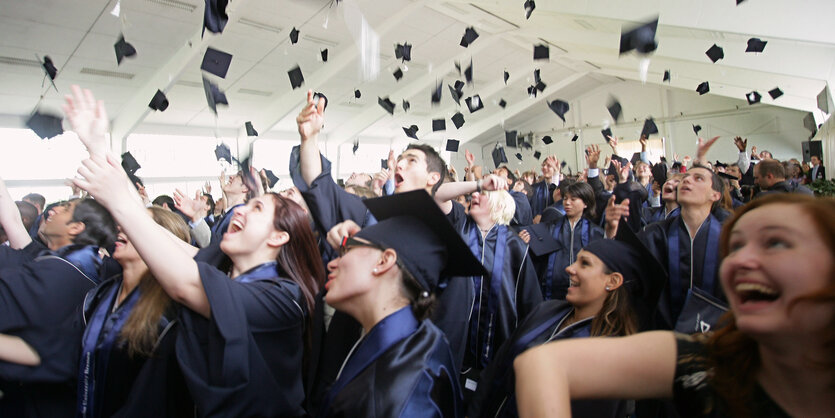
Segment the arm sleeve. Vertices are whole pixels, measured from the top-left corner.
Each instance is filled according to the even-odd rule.
[[[747,172],[750,166],[750,158],[747,152],[745,151],[741,151],[743,152],[739,152],[738,160],[737,161],[737,165],[739,166],[740,172],[744,174],[745,173]]]
[[[201,221],[191,226],[191,233],[194,240],[198,247],[204,248],[210,244],[211,238],[211,231],[208,225],[202,218]]]

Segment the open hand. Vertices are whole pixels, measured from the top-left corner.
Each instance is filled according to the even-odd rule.
[[[66,95],[63,110],[74,131],[91,155],[105,155],[108,149],[107,135],[109,131],[109,122],[103,101],[97,101],[89,89],[82,90],[78,85],[71,85],[72,95]]]
[[[303,142],[318,135],[322,128],[324,123],[324,110],[325,100],[319,100],[318,104],[314,103],[313,94],[313,90],[308,90],[307,97],[307,103],[296,118],[299,133]]]

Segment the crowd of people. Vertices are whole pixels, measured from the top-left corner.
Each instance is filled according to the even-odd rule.
[[[734,162],[706,161],[707,152],[720,138],[700,139],[695,158],[649,161],[646,136],[639,139],[643,150],[629,161],[618,154],[619,137],[607,138],[613,153],[602,162],[599,145],[585,149],[586,168],[577,175],[564,175],[558,156],[546,156],[539,172],[518,172],[502,165],[489,172],[465,150],[467,165],[461,179],[432,146],[412,142],[400,155],[388,154],[388,168],[378,173],[354,173],[342,185],[333,178],[331,162],[320,153],[318,138],[324,125],[326,100],[317,100],[311,90],[297,120],[300,140],[287,161],[294,186],[274,194],[270,173],[247,166],[221,182],[222,198],[215,200],[209,190],[150,199],[140,181],[109,150],[107,113],[90,91],[73,86],[64,113],[90,156],[79,165],[72,199],[52,203],[33,193],[15,202],[0,179],[0,310],[0,416],[163,416],[472,417],[549,416],[616,417],[831,416],[835,408],[835,369],[832,364],[835,323],[835,201],[815,195],[804,185],[826,176],[818,155],[809,167],[793,159],[781,163],[737,136]]]

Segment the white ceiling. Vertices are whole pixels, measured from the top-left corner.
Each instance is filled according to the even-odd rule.
[[[692,92],[701,81],[710,81],[711,94],[742,100],[747,92],[757,89],[764,97],[762,106],[772,105],[815,112],[815,98],[829,80],[835,80],[835,1],[807,0],[802,5],[782,0],[748,0],[737,6],[735,0],[539,0],[530,20],[524,18],[523,0],[349,0],[336,3],[331,0],[233,0],[229,7],[230,20],[223,34],[200,37],[204,4],[198,0],[121,0],[121,19],[110,14],[117,0],[3,0],[0,17],[0,114],[28,115],[43,96],[42,107],[59,110],[62,96],[42,84],[44,78],[36,57],[49,55],[60,71],[55,83],[62,94],[74,83],[90,88],[104,101],[114,122],[114,135],[123,136],[140,124],[236,128],[251,120],[262,134],[270,129],[292,131],[307,87],[325,93],[330,99],[327,117],[329,137],[341,143],[358,136],[388,138],[402,135],[401,126],[418,125],[420,138],[442,138],[431,132],[431,118],[447,117],[448,132],[455,129],[449,119],[459,109],[467,121],[455,137],[482,142],[499,132],[504,122],[520,127],[548,117],[560,122],[544,103],[558,98],[570,102],[608,84],[639,80],[640,57],[633,54],[618,55],[620,29],[659,16],[658,49],[651,57],[646,83],[660,85],[664,70],[672,70],[670,86]],[[363,81],[358,50],[343,12],[355,4],[380,37],[380,73],[378,79]],[[209,111],[202,88],[200,62],[207,46],[235,55],[226,79],[213,78],[227,94],[230,106],[220,108],[217,118]],[[480,94],[486,108],[472,114],[452,101],[445,85],[441,106],[430,106],[430,92],[439,79],[449,85],[461,77],[453,66],[457,60],[465,66],[473,59],[474,83],[465,87],[465,96]],[[394,44],[404,42],[414,45],[409,69],[398,83],[391,74],[401,64],[393,57]],[[113,46],[121,31],[139,54],[117,66]],[[171,106],[164,112],[154,112],[146,107],[157,88],[166,92]],[[533,100],[526,94],[536,68],[540,68],[546,91]],[[286,72],[299,64],[306,79],[303,89],[292,90]],[[552,45],[550,61],[533,61],[533,45],[546,41]],[[474,26],[481,36],[467,49],[458,45],[466,26]],[[744,53],[750,36],[769,41],[763,54]],[[714,65],[703,53],[715,42],[724,48],[725,58]],[[377,98],[389,96],[398,106],[393,117],[377,105]],[[288,38],[292,26],[302,31],[299,43],[291,45]],[[765,92],[779,86],[786,94],[774,101]],[[320,62],[319,50],[329,48],[329,62]],[[412,104],[407,113],[399,105],[404,98]],[[504,69],[512,75],[506,86],[502,79]],[[509,103],[505,110],[495,104],[502,98]],[[354,89],[362,90],[361,99],[354,99]],[[585,121],[574,121],[569,115],[567,126]]]

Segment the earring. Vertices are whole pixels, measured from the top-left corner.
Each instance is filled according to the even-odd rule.
[[[606,291],[610,291],[612,289],[608,286],[606,286],[605,289]]]
[[[376,274],[378,272],[377,268],[375,268],[371,271]]]

